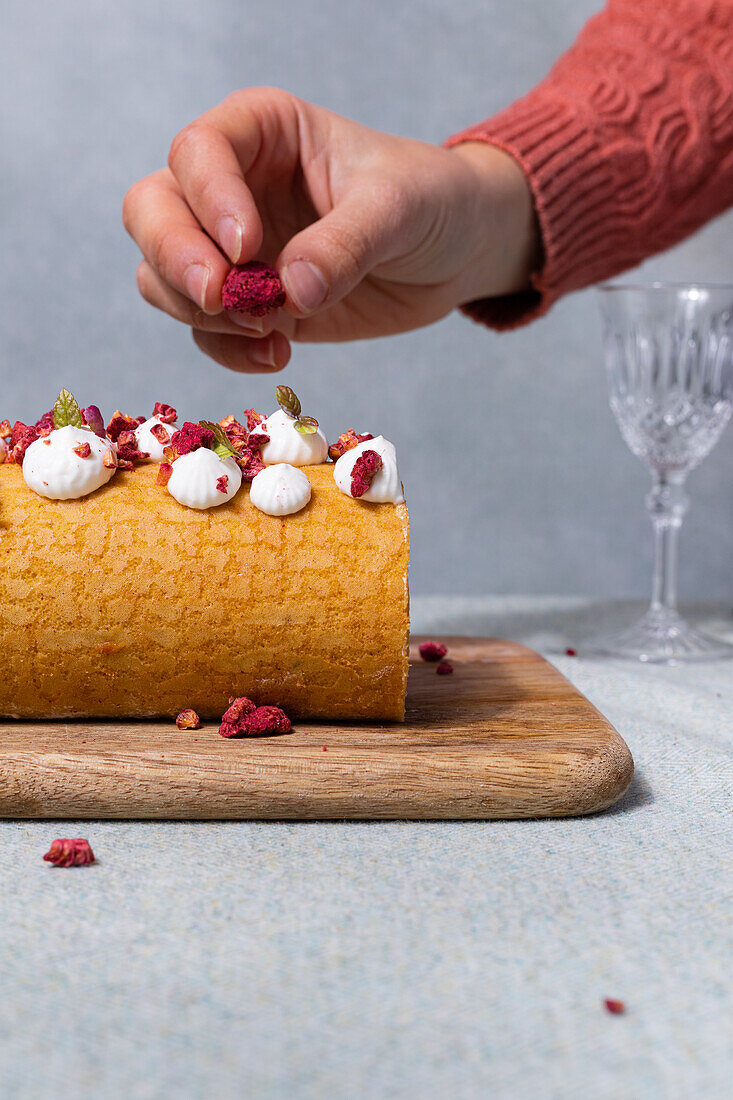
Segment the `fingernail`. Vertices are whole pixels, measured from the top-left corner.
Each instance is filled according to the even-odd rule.
[[[249,357],[256,363],[268,367],[276,367],[273,341],[270,339],[263,339],[255,342],[249,352]]]
[[[242,229],[238,220],[232,216],[226,215],[219,218],[216,228],[216,234],[218,241],[225,253],[235,265],[239,260],[242,246]]]
[[[319,307],[325,299],[328,293],[328,283],[321,271],[310,262],[302,260],[295,260],[284,269],[283,276],[287,291],[297,307],[303,312],[311,312]]]
[[[205,296],[210,273],[209,269],[205,265],[199,264],[192,264],[184,271],[184,283],[188,296],[205,310]]]
[[[261,335],[265,329],[265,320],[255,317],[249,314],[233,311],[228,311],[227,314],[230,320],[239,326],[244,330]]]

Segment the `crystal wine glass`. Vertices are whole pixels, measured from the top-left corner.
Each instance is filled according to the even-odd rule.
[[[648,466],[654,482],[645,502],[654,528],[654,568],[651,606],[644,616],[629,628],[590,640],[589,651],[661,663],[733,657],[733,646],[691,628],[677,611],[676,586],[678,535],[689,501],[683,487],[688,473],[706,457],[720,437],[733,410],[733,286],[654,284],[644,286],[610,285],[599,287],[610,403],[622,435],[631,451]]]

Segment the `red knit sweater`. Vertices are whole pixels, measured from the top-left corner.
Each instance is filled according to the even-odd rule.
[[[610,0],[605,9],[586,24],[576,42],[533,91],[492,118],[448,139],[448,146],[471,139],[489,142],[509,152],[522,166],[533,192],[544,251],[543,266],[532,278],[533,288],[525,293],[471,303],[465,309],[472,317],[498,328],[510,328],[543,314],[560,295],[615,275],[681,240],[733,203],[733,0]]]

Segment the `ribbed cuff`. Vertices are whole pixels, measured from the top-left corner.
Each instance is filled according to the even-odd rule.
[[[482,141],[496,146],[515,158],[525,174],[532,193],[542,241],[543,264],[531,278],[531,288],[521,293],[467,303],[462,308],[467,315],[496,329],[511,329],[543,315],[558,297],[606,275],[609,261],[609,210],[615,186],[610,160],[599,155],[592,119],[555,98],[549,90],[537,90],[488,120],[450,137],[444,144],[449,147],[468,141]]]

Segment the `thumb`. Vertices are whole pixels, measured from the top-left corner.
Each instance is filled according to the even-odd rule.
[[[292,238],[283,250],[277,263],[290,305],[297,315],[304,316],[337,302],[351,292],[374,267],[395,255],[400,250],[400,237],[404,236],[404,206],[399,201],[386,200],[381,187],[351,192],[332,210]]]

